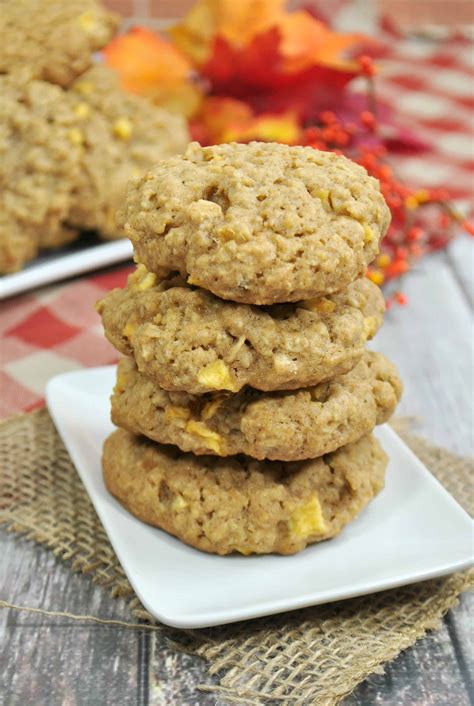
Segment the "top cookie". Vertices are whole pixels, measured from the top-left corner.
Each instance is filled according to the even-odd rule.
[[[8,73],[21,66],[28,68],[33,78],[39,78],[65,87],[77,76],[88,68],[92,62],[92,53],[104,47],[112,37],[118,24],[118,16],[102,7],[94,0],[9,0],[1,3],[0,22],[0,73]]]
[[[390,215],[376,180],[368,176],[363,168],[342,156],[305,147],[253,142],[247,145],[234,143],[202,148],[193,142],[183,155],[160,161],[148,174],[131,182],[126,202],[117,217],[134,245],[136,259],[152,271],[177,270],[189,276],[189,282],[211,291],[221,298],[258,305],[302,300],[339,291],[361,275],[378,252],[379,242],[388,227]]]

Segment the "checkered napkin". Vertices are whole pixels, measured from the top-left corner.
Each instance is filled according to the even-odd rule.
[[[474,106],[473,85],[474,70],[472,45],[462,37],[442,40],[396,38],[383,35],[389,49],[383,60],[380,75],[377,79],[377,91],[381,99],[392,106],[398,122],[405,124],[431,148],[420,156],[400,155],[392,157],[396,170],[408,183],[422,187],[449,187],[454,198],[466,200],[472,193],[472,171],[474,164],[471,110]],[[46,381],[56,374],[78,368],[113,363],[118,355],[104,338],[99,318],[94,309],[94,304],[107,290],[124,284],[131,267],[127,267],[41,290],[6,301],[0,305],[0,416],[4,417],[41,406]]]
[[[454,37],[438,40],[427,38],[395,38],[385,33],[380,39],[389,48],[381,62],[380,73],[376,80],[377,95],[392,108],[397,124],[405,125],[429,148],[421,155],[412,156],[392,154],[391,160],[397,174],[409,185],[431,188],[448,188],[454,200],[468,200],[473,194],[474,145],[473,135],[474,81],[474,51],[472,42],[464,37]]]
[[[95,302],[113,287],[122,287],[132,267],[128,266],[114,271],[75,280],[66,284],[45,288],[33,293],[17,297],[0,304],[0,417],[5,417],[42,406],[44,389],[48,380],[55,375],[83,367],[111,364],[117,360],[118,354],[104,337],[100,318],[94,308]]]

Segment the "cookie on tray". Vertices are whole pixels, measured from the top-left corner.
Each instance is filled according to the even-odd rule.
[[[291,554],[301,551],[308,545],[337,535],[347,523],[357,516],[383,487],[387,458],[376,439],[370,435],[333,453],[311,460],[286,464],[275,461],[258,461],[242,456],[225,459],[207,456],[197,458],[191,454],[184,454],[174,447],[161,445],[118,429],[105,442],[102,461],[105,482],[110,492],[137,518],[149,524],[159,527],[188,544],[204,551],[222,555],[237,552],[245,555],[270,553]]]
[[[148,99],[128,93],[121,88],[117,72],[98,63],[78,78],[72,85],[69,91],[79,123],[77,137],[84,147],[83,167],[74,205],[70,215],[70,222],[83,228],[98,229],[105,238],[123,237],[123,232],[117,227],[115,219],[117,207],[124,201],[128,179],[146,171],[162,157],[168,157],[184,150],[190,139],[184,119],[152,104]]]
[[[59,87],[40,80],[29,80],[29,73],[22,71],[0,77],[0,186],[0,272],[4,273],[16,271],[27,261],[35,256],[40,248],[60,246],[76,237],[76,231],[65,225],[73,197],[73,189],[79,178],[80,148],[74,141],[76,118],[64,91]]]
[[[245,385],[266,391],[307,387],[350,371],[362,356],[366,343],[376,332],[383,322],[384,302],[380,289],[366,278],[358,279],[341,292],[324,298],[263,308],[221,300],[205,290],[190,288],[181,277],[160,278],[140,266],[129,278],[126,288],[113,290],[98,305],[107,338],[121,353],[134,356],[139,369],[164,389],[200,394],[217,390],[239,391]]]
[[[64,86],[69,85],[74,78],[86,70],[92,64],[92,54],[106,45],[112,37],[118,25],[119,16],[107,10],[94,0],[8,0],[1,2],[0,23],[0,73],[8,73],[20,67],[28,67],[32,77],[41,79]]]
[[[226,144],[202,148],[196,142],[190,145],[184,155],[162,161],[146,174],[130,183],[127,199],[118,217],[134,247],[136,260],[152,271],[177,270],[189,277],[189,282],[209,290],[219,297],[239,302],[261,305],[309,299],[338,291],[362,275],[379,250],[379,242],[389,225],[390,213],[381,194],[378,181],[368,175],[364,168],[342,156],[305,147],[255,142],[248,144]]]
[[[183,392],[169,392],[159,387],[145,375],[139,372],[133,359],[127,358],[119,362],[116,386],[112,398],[112,420],[116,425],[159,442],[173,444],[187,452],[225,456],[242,453],[255,458],[290,461],[317,457],[357,440],[390,417],[401,395],[401,383],[396,370],[392,363],[379,353],[366,352],[360,361],[349,373],[313,387],[293,391],[265,393],[247,387],[236,393],[220,393],[194,396]]]

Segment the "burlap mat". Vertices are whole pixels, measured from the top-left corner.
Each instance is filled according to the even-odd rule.
[[[332,705],[351,692],[357,684],[437,625],[447,610],[455,604],[460,593],[474,585],[474,571],[465,572],[374,595],[223,627],[197,631],[179,631],[156,624],[134,595],[64,447],[47,412],[43,410],[6,421],[0,427],[0,520],[10,529],[51,548],[58,557],[69,562],[73,570],[89,574],[94,581],[108,588],[114,596],[128,597],[131,614],[146,623],[153,624],[179,647],[208,659],[210,672],[219,676],[219,685],[202,687],[229,701],[250,704]],[[464,507],[473,514],[472,462],[455,456],[399,429],[405,441]]]

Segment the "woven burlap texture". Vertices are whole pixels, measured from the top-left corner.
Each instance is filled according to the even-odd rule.
[[[446,611],[455,604],[460,593],[474,585],[474,576],[472,571],[342,602],[207,630],[180,631],[158,626],[177,647],[190,651],[208,660],[210,673],[219,675],[219,684],[203,687],[231,702],[250,704],[334,705],[351,692],[357,684],[437,625]],[[94,581],[110,589],[113,595],[128,598],[131,615],[153,624],[153,619],[135,597],[47,411],[42,410],[8,420],[0,426],[0,520],[9,529],[49,547],[60,558],[69,562],[73,570],[89,574]],[[405,441],[465,508],[472,515],[472,462],[453,455],[399,429]]]

